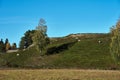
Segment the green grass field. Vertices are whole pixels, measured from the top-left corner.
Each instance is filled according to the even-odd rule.
[[[77,37],[81,40],[76,42],[76,39],[72,37],[65,37],[56,39],[51,41],[51,44],[48,45],[47,48],[44,52],[45,54],[47,51],[47,50],[52,49],[46,54],[50,54],[48,55],[40,56],[40,55],[36,50],[35,48],[30,48],[24,51],[20,51],[16,53],[2,54],[0,56],[0,67],[5,68],[3,67],[12,68],[22,68],[47,69],[101,69],[106,70],[113,69],[120,69],[120,66],[117,66],[117,68],[116,67],[115,63],[111,56],[109,47],[110,45],[111,40],[110,35],[106,34],[88,34],[83,37]],[[98,43],[99,40],[103,42],[102,43]],[[72,42],[75,42],[74,44],[71,45]],[[68,47],[67,48],[64,46],[68,45]],[[16,54],[19,54],[19,56],[16,56]],[[71,43],[70,44],[70,45],[67,44]],[[50,52],[53,51],[52,53]]]
[[[31,48],[26,50],[20,51],[16,53],[2,54],[0,54],[0,69],[1,67],[0,74],[0,80],[120,80],[120,70],[119,72],[120,67],[118,64],[117,68],[116,67],[115,63],[110,53],[109,47],[111,39],[110,36],[102,35],[92,35],[92,37],[87,35],[87,36],[80,38],[79,37],[80,41],[68,46],[68,48],[64,47],[64,46],[68,45],[68,43],[72,42],[76,39],[75,38],[67,37],[59,39],[57,39],[47,46],[45,53],[47,52],[47,49],[53,49],[53,53],[47,53],[51,55],[48,55],[40,56],[36,50],[34,49],[36,48]],[[102,43],[98,43],[99,40],[103,42]],[[118,69],[119,70],[109,70],[111,69]],[[57,48],[59,50],[56,52]],[[63,48],[64,49],[59,49],[59,48]],[[16,55],[19,54],[19,56]],[[55,49],[55,53],[54,51]]]
[[[23,70],[19,69],[21,70],[0,70],[0,80],[120,80],[120,71],[116,71],[104,70],[85,70],[69,69],[41,69],[29,70],[25,70],[21,69]]]

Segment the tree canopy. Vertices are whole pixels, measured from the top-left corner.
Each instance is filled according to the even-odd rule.
[[[36,30],[34,34],[32,40],[33,38],[33,44],[34,42],[36,49],[41,53],[39,54],[43,54],[42,51],[42,50],[46,48],[45,47],[49,42],[49,38],[47,36],[47,28],[46,21],[44,19],[40,19],[40,20],[37,27],[36,26]]]
[[[35,31],[36,30],[29,30],[25,32],[23,37],[22,37],[19,45],[20,49],[23,49],[29,47],[33,42],[32,37]]]

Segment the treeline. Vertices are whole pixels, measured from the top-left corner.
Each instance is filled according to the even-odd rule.
[[[7,37],[5,41],[4,42],[2,38],[0,41],[0,52],[5,52],[9,50],[13,50],[17,49],[17,47],[16,43],[14,43],[11,45],[8,39]]]
[[[45,20],[41,18],[38,24],[38,27],[37,25],[35,30],[29,30],[25,32],[23,37],[21,39],[19,44],[19,48],[18,49],[22,50],[27,48],[33,45],[41,54],[44,48],[45,50],[46,45],[50,43],[49,37],[47,35],[47,28],[46,21]],[[16,43],[13,43],[12,46],[7,38],[6,39],[4,42],[3,39],[1,39],[0,44],[0,52],[5,52],[9,50],[14,50],[18,47],[16,47]]]

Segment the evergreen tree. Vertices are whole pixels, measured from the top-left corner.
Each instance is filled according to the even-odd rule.
[[[19,45],[21,50],[22,49],[29,47],[33,42],[32,37],[35,31],[36,30],[29,30],[25,32],[23,37],[22,37]]]
[[[5,52],[6,50],[5,49],[5,45],[3,41],[3,39],[1,39],[0,44],[0,52]]]
[[[8,38],[6,38],[5,42],[5,46],[9,41]]]

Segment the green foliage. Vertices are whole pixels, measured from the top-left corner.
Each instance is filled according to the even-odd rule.
[[[9,41],[8,38],[6,38],[5,42],[5,46]]]
[[[55,49],[55,51],[59,51],[59,53],[57,54],[53,54],[55,53],[52,49],[53,53],[51,56],[49,52],[49,55],[40,56],[38,52],[39,51],[36,51],[35,47],[24,50],[26,51],[21,51],[16,53],[12,53],[8,54],[0,55],[0,64],[2,67],[5,66],[18,67],[23,68],[21,67],[28,68],[68,68],[66,69],[70,68],[89,69],[115,69],[115,64],[112,58],[110,53],[109,48],[110,40],[111,42],[110,36],[106,36],[100,37],[96,35],[98,37],[96,38],[83,38],[79,40],[81,41],[75,42],[77,43],[71,45],[72,42],[76,41],[75,38],[65,37],[61,38],[57,38],[51,39],[52,44],[47,45],[47,50],[48,50],[55,47]],[[67,43],[68,48],[64,47]],[[43,52],[47,52],[45,48],[43,51]],[[98,42],[100,39],[101,43]],[[61,48],[58,50],[56,48]],[[15,56],[18,54],[19,54],[19,56]]]
[[[115,28],[114,27],[111,33],[112,33],[112,38],[110,39],[112,39],[110,44],[110,48],[111,54],[117,66],[119,64],[120,58],[120,22],[119,20]]]
[[[37,30],[34,35],[33,38],[33,43],[34,43],[37,50],[41,53],[42,53],[42,51],[46,45],[45,37],[41,31]]]
[[[110,34],[113,36],[116,29],[115,25],[114,27],[113,25],[110,29]]]
[[[37,27],[36,26],[36,30],[34,34],[32,40],[33,38],[33,42],[36,48],[40,53],[42,55],[43,55],[42,50],[43,52],[43,48],[44,50],[46,46],[49,42],[49,38],[47,36],[47,32],[46,34],[47,30],[47,26],[44,24],[46,23],[44,19],[40,19],[40,21]]]
[[[12,48],[11,47],[11,46],[9,42],[8,38],[6,38],[5,42],[5,44],[1,38],[0,45],[0,52],[4,52],[4,53]]]
[[[35,31],[36,30],[29,30],[25,32],[23,37],[22,37],[19,45],[20,49],[24,49],[26,46],[26,48],[30,46],[33,42],[32,37]]]
[[[0,45],[0,52],[5,52],[6,50],[5,49],[5,45],[2,39],[1,38]]]

